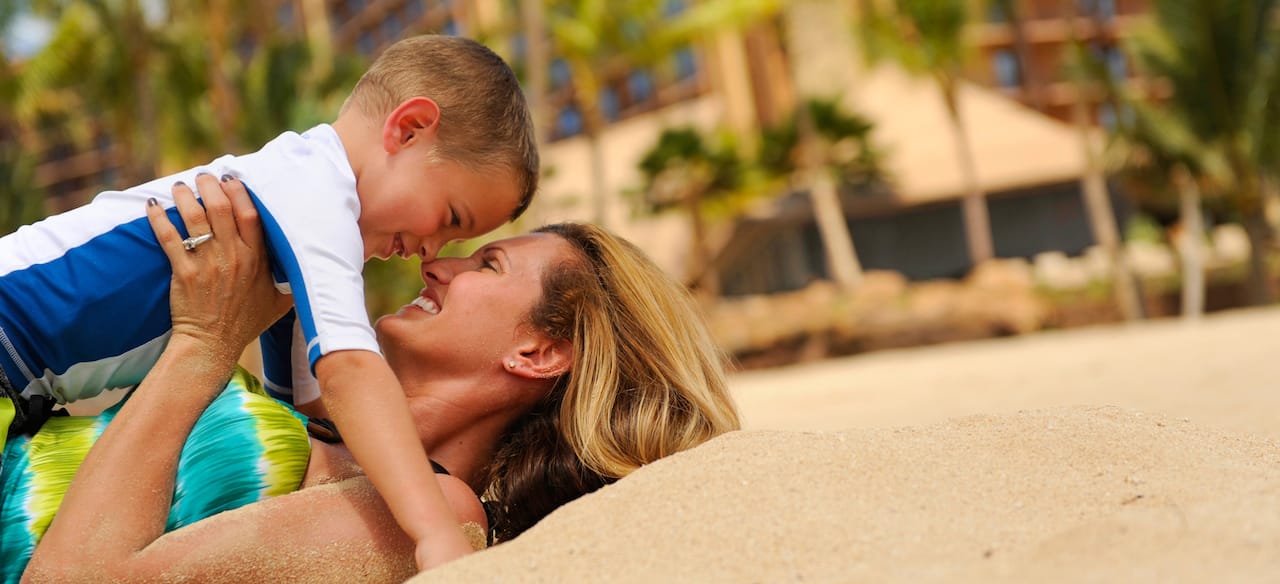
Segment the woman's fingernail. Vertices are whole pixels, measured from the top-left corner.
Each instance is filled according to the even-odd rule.
[[[186,186],[185,182],[184,182],[180,180],[175,182],[173,186],[176,187],[182,186]]]
[[[153,197],[147,199],[147,206],[150,207],[154,207],[159,205],[157,204],[159,204],[157,199]]]
[[[197,177],[204,176],[211,176],[210,172],[205,171],[201,171],[197,173]]]
[[[232,175],[228,174],[223,174],[220,179],[224,183],[232,181],[234,178]]]

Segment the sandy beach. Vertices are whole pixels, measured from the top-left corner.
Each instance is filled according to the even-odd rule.
[[[879,353],[733,376],[732,385],[745,419],[745,429],[646,467],[626,479],[560,509],[518,539],[417,577],[414,582],[1270,582],[1280,577],[1280,442],[1280,308],[1219,313],[1193,325],[1170,321],[1045,333],[1033,336]]]

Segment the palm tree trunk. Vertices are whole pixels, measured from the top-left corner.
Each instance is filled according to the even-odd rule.
[[[1076,127],[1085,156],[1085,169],[1080,181],[1085,204],[1094,238],[1102,247],[1110,261],[1112,285],[1118,307],[1125,321],[1139,320],[1145,317],[1137,280],[1129,266],[1115,217],[1100,159],[1090,140],[1090,132],[1088,80],[1082,76],[1075,79],[1075,98],[1072,105],[1073,123]],[[1077,8],[1075,3],[1071,3],[1064,17],[1071,44],[1077,45],[1075,26]]]
[[[939,80],[939,87],[948,112],[964,186],[963,215],[966,234],[966,241],[971,261],[976,265],[994,258],[994,247],[989,215],[985,195],[981,189],[977,179],[976,166],[970,140],[959,109],[957,87],[953,81]]]
[[[825,249],[829,275],[842,289],[852,290],[862,281],[862,270],[839,198],[835,181],[831,171],[825,165],[825,157],[820,150],[820,143],[813,126],[813,121],[807,105],[802,105],[799,123],[802,166],[800,170],[803,181],[808,185],[816,223]]]
[[[605,156],[603,151],[602,134],[606,125],[604,118],[599,108],[599,82],[590,64],[576,59],[571,61],[575,87],[575,96],[583,118],[584,131],[589,147],[591,179],[591,221],[605,227],[607,214],[606,204],[607,190],[605,174]]]
[[[1035,70],[1031,63],[1030,46],[1026,38],[1025,21],[1017,0],[1004,0],[1000,4],[1007,17],[1014,43],[1014,48],[1020,68],[1020,80],[1023,91],[1029,104],[1038,111],[1045,111],[1046,107],[1044,96],[1039,90],[1039,85]]]
[[[549,76],[550,59],[546,37],[545,0],[521,0],[521,12],[524,22],[524,36],[526,45],[525,66],[528,93],[527,97],[535,126],[535,134],[539,152],[543,151],[551,128],[551,118],[548,110]],[[542,223],[537,202],[543,198],[537,197],[526,214],[532,224],[537,225]]]
[[[1179,194],[1181,219],[1183,227],[1182,264],[1183,264],[1182,309],[1183,318],[1189,321],[1196,321],[1204,314],[1205,286],[1202,241],[1204,228],[1201,210],[1201,198],[1198,186],[1185,167],[1179,166],[1173,170],[1173,182]]]
[[[148,64],[149,59],[148,32],[138,0],[128,0],[125,5],[123,17],[128,39],[135,39],[127,48],[127,62],[132,75],[132,88],[135,107],[133,112],[121,112],[117,114],[117,128],[122,129],[116,137],[123,143],[129,145],[123,165],[130,176],[124,177],[126,184],[138,184],[151,179],[157,174],[157,153],[154,145],[160,141],[155,113],[154,98]],[[122,118],[133,116],[138,122],[136,126],[130,121]]]
[[[219,129],[216,133],[220,153],[232,153],[240,151],[236,129],[237,125],[237,113],[240,109],[237,97],[230,85],[226,72],[224,59],[228,53],[226,46],[228,35],[227,11],[226,0],[209,0],[206,6],[207,25],[209,36],[209,47],[210,55],[207,72],[210,89],[210,100]]]
[[[1274,233],[1261,210],[1257,210],[1244,213],[1242,223],[1250,243],[1251,252],[1249,258],[1250,266],[1248,284],[1248,292],[1250,303],[1256,305],[1270,304],[1274,296],[1271,288],[1269,258]]]
[[[300,5],[309,46],[311,51],[309,75],[310,81],[314,83],[327,77],[332,69],[333,53],[332,28],[330,21],[329,11],[326,0],[302,0]]]
[[[712,268],[710,264],[710,252],[707,245],[706,222],[702,207],[701,186],[697,186],[690,189],[683,198],[690,221],[691,231],[691,260],[690,271],[696,284],[695,293],[699,300],[707,304],[713,302],[719,295],[719,280],[718,275]]]

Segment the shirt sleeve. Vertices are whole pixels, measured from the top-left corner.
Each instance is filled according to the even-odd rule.
[[[274,196],[266,203],[247,181],[246,185],[259,211],[268,245],[268,250],[278,288],[293,295],[296,315],[296,326],[300,330],[308,373],[313,376],[316,361],[326,353],[343,350],[366,350],[380,354],[365,306],[363,277],[363,244],[357,224],[358,210],[341,204],[323,205],[302,196],[284,197]],[[300,190],[307,188],[303,184],[293,187]],[[279,190],[280,184],[270,187]]]

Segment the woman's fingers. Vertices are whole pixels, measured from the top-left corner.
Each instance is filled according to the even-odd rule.
[[[241,238],[247,246],[253,249],[259,249],[263,244],[263,233],[258,211],[242,182],[237,178],[225,174],[222,178],[221,189],[230,203],[231,210]]]
[[[181,242],[182,237],[168,216],[165,207],[154,198],[150,198],[147,203],[147,216],[154,233],[163,251],[172,265],[177,258],[175,254],[184,253]],[[175,193],[180,189],[185,189],[189,194],[190,190],[184,183],[176,183],[172,189]]]
[[[192,237],[205,233],[213,233],[216,237],[231,238],[235,237],[237,230],[231,204],[218,181],[212,174],[202,173],[196,176],[197,187],[203,204],[203,212],[200,208],[190,209],[192,219],[198,223],[202,220],[207,221],[209,231],[197,231],[192,229],[192,224],[188,222],[188,231]],[[184,222],[188,217],[188,213],[183,212]],[[183,208],[179,202],[179,209]]]
[[[209,223],[206,213],[197,200],[194,192],[184,184],[176,184],[173,190],[174,202],[185,225],[188,238],[193,238],[212,233],[212,228]],[[199,175],[197,179],[197,189],[202,181],[203,175]]]

